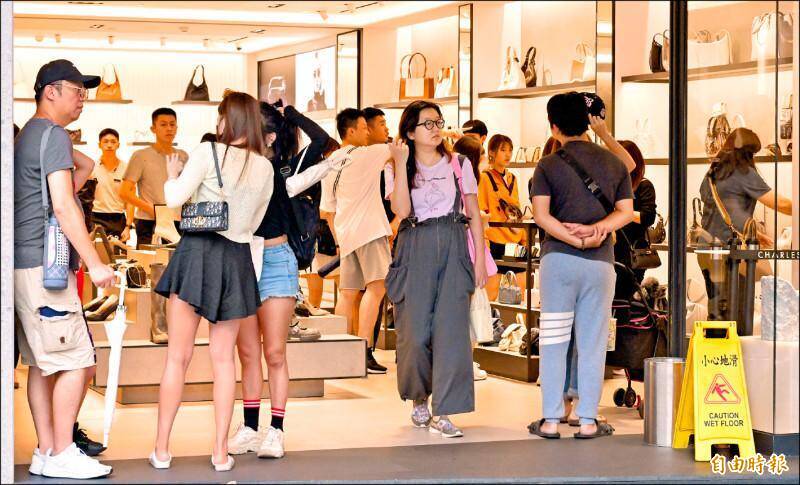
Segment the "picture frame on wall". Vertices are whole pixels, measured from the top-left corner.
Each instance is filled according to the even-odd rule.
[[[336,53],[334,45],[325,48],[295,55],[296,105],[299,110],[307,112],[331,110],[336,108]]]
[[[291,105],[295,105],[296,81],[295,55],[289,56],[266,60],[258,62],[258,96],[259,100],[273,104],[281,99],[283,106]]]

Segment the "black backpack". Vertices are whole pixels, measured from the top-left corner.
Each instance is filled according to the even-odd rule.
[[[289,244],[295,254],[298,264],[298,269],[303,270],[310,267],[315,256],[319,225],[319,209],[321,193],[316,187],[312,187],[294,197],[289,198],[291,215],[290,216],[289,230],[287,236]],[[279,170],[284,180],[299,172],[306,153],[304,149],[294,173],[289,162]]]

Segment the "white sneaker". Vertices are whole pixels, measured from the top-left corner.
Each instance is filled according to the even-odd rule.
[[[238,455],[257,451],[261,443],[261,434],[242,423],[238,427],[234,435],[228,438],[228,450],[230,455]]]
[[[481,369],[479,364],[475,362],[473,362],[473,369],[474,381],[478,381],[485,380],[487,377],[487,372]]]
[[[283,457],[285,453],[284,448],[284,432],[271,426],[267,428],[266,435],[258,450],[257,456],[260,458],[279,458]]]
[[[44,467],[46,461],[50,453],[41,453],[39,448],[34,449],[29,469],[29,473],[33,475],[42,475],[42,471]]]
[[[232,470],[235,464],[235,461],[233,457],[227,454],[227,459],[225,463],[219,464],[215,463],[213,455],[212,454],[211,461],[212,467],[218,472],[226,472]]]
[[[172,456],[169,455],[168,459],[163,461],[158,459],[154,449],[149,458],[149,462],[153,468],[158,469],[169,469],[171,465]]]
[[[112,467],[101,464],[99,461],[86,455],[73,443],[58,455],[50,455],[46,460],[42,472],[43,476],[55,478],[84,479],[88,479],[101,477],[109,475],[112,471]]]

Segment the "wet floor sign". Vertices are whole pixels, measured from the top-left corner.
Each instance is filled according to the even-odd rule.
[[[740,458],[755,456],[755,451],[740,343],[736,330],[736,322],[711,322],[697,321],[689,345],[676,423],[674,427],[673,448],[688,448],[690,435],[694,435],[695,461],[711,461],[711,446],[721,444],[738,445]]]

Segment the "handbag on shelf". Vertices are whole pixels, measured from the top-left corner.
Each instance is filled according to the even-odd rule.
[[[117,101],[122,99],[122,95],[119,77],[117,73],[116,68],[112,63],[111,65],[114,76],[114,80],[111,84],[106,82],[107,75],[106,70],[108,65],[104,66],[101,78],[101,81],[97,88],[95,95],[95,100],[112,100]]]
[[[65,129],[70,139],[73,144],[81,143],[82,133],[81,129],[69,130],[71,129]]]
[[[476,288],[471,298],[470,307],[470,333],[473,341],[479,343],[488,343],[494,341],[492,311],[489,299],[484,288]]]
[[[523,335],[521,344],[519,350],[520,355],[527,356],[527,351],[530,347],[530,355],[534,356],[539,355],[539,328],[531,327],[529,332],[525,332]]]
[[[705,150],[707,155],[711,157],[715,157],[721,149],[724,143],[731,131],[731,127],[727,117],[727,107],[725,102],[719,102],[714,105],[711,116],[708,121],[705,139]]]
[[[452,65],[448,67],[439,69],[437,73],[435,90],[434,91],[434,98],[441,98],[454,95],[454,87],[456,87],[455,76],[455,69]]]
[[[128,288],[147,288],[147,274],[144,267],[134,261],[130,261],[119,265],[118,269],[124,271],[126,278]]]
[[[535,59],[537,51],[536,47],[530,46],[525,56],[525,59],[521,68],[524,76],[526,87],[536,87],[537,83],[537,77]]]
[[[696,197],[692,199],[692,206],[693,216],[692,223],[688,231],[688,235],[687,239],[690,246],[706,246],[711,245],[714,239],[700,224],[697,219],[703,215],[702,200]]]
[[[648,239],[651,244],[659,244],[663,243],[666,239],[666,232],[665,223],[663,218],[660,213],[656,213],[657,220],[655,224],[647,228],[646,233]]]
[[[199,65],[195,67],[192,75],[186,89],[184,99],[186,101],[209,101],[209,92],[204,73],[204,65]],[[199,85],[196,85],[194,81],[197,73],[198,68],[201,69],[202,81]]]
[[[793,45],[793,18],[791,14],[772,11],[753,18],[751,33],[751,60],[756,61],[775,58],[777,40],[777,53],[779,58],[791,58]]]
[[[506,327],[503,333],[498,347],[500,351],[518,352],[522,344],[525,331],[525,326],[519,323],[513,323]]]
[[[731,64],[733,61],[733,41],[730,32],[723,29],[714,34],[707,30],[701,30],[695,33],[694,38],[688,39],[687,46],[687,59],[689,68],[698,68]]]
[[[228,229],[228,203],[224,200],[219,201],[208,201],[183,204],[181,212],[180,229],[185,232],[213,232],[224,231]],[[213,156],[218,184],[223,200],[224,198],[222,178],[216,150],[216,143],[212,142],[210,144]]]
[[[651,72],[655,73],[660,72],[664,72],[667,70],[668,50],[667,30],[663,32],[659,32],[654,35],[651,41],[651,45],[649,57],[649,64]],[[660,44],[657,39],[658,36],[662,36]]]
[[[542,149],[539,145],[534,147],[525,147],[525,157],[527,163],[537,163],[541,158]]]
[[[506,59],[500,83],[498,90],[506,90],[521,89],[526,87],[524,75],[521,68],[518,54],[515,48],[509,45],[506,49]]]
[[[780,119],[779,138],[782,140],[791,140],[793,128],[792,113],[793,96],[792,93],[787,93],[783,98],[780,113]]]
[[[592,49],[586,42],[579,42],[576,46],[576,56],[572,61],[570,78],[571,82],[594,80],[596,71],[596,58]]]
[[[497,300],[499,303],[511,305],[519,305],[522,301],[522,293],[521,289],[516,282],[516,277],[514,273],[509,271],[502,276]]]
[[[429,99],[433,97],[435,92],[434,81],[433,77],[427,77],[427,60],[421,52],[416,52],[405,56],[401,59],[400,72],[400,77],[399,100]],[[413,61],[418,55],[422,58],[424,65],[422,76],[413,76],[412,71],[412,65]],[[406,68],[404,72],[404,65]]]

